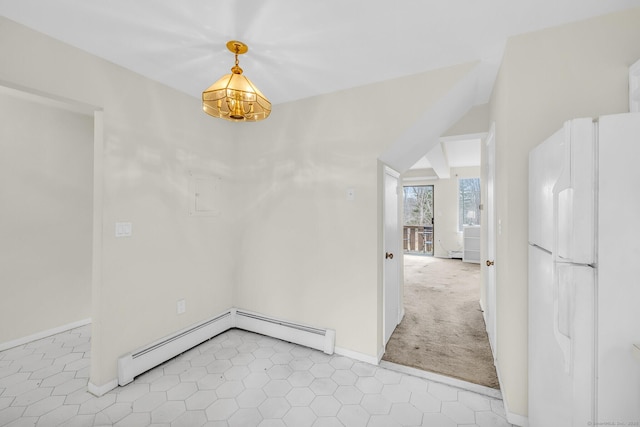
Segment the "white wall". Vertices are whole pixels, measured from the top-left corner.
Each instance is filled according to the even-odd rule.
[[[54,105],[46,105],[37,98],[26,99],[17,93],[2,91],[0,95],[0,115],[2,122],[0,129],[0,191],[2,202],[0,213],[0,281],[2,285],[2,297],[0,301],[0,344],[15,340],[47,330],[91,318],[91,280],[93,165],[93,116],[76,113]]]
[[[439,180],[435,181],[435,198],[434,202],[435,212],[434,240],[435,250],[434,255],[438,257],[448,257],[448,251],[462,251],[463,247],[463,241],[462,232],[458,228],[458,209],[459,187],[458,180],[462,178],[480,178],[480,167],[464,167],[462,168],[451,168],[451,178]]]
[[[239,219],[243,230],[235,300],[239,307],[313,325],[334,328],[338,347],[376,359],[382,348],[381,263],[384,257],[380,242],[381,216],[378,157],[391,146],[414,121],[472,68],[465,65],[307,99],[278,106],[267,121],[242,128],[238,144],[240,150],[238,168],[243,180],[240,195]],[[381,116],[381,103],[394,98],[394,93],[410,93],[415,95],[397,104],[397,108],[385,107]],[[346,190],[355,188],[355,201],[346,201]]]
[[[497,355],[503,394],[507,408],[515,414],[527,416],[527,227],[528,205],[527,183],[529,150],[560,128],[563,122],[572,118],[624,112],[628,111],[628,66],[640,58],[640,8],[582,22],[511,38],[507,44],[503,62],[491,100],[491,119],[496,123],[496,182],[497,220],[501,221],[502,233],[497,236],[496,268],[498,309],[497,314]]]
[[[237,233],[233,200],[236,185],[233,176],[235,157],[233,124],[213,119],[202,112],[199,99],[178,92],[0,17],[0,82],[92,105],[104,110],[104,130],[95,153],[97,166],[94,193],[100,196],[95,206],[104,223],[94,223],[100,242],[93,282],[91,382],[98,387],[116,378],[116,357],[161,337],[216,314],[232,305]],[[220,197],[221,213],[218,217],[188,217],[188,175],[191,170],[221,177],[225,193]],[[115,239],[114,224],[118,221],[133,222],[133,237]],[[187,313],[176,315],[176,303],[179,298],[186,298]]]
[[[199,101],[0,17],[0,54],[3,58],[0,82],[92,105],[102,110],[103,130],[95,141],[94,240],[92,359],[91,382],[98,387],[116,378],[116,361],[119,356],[234,305],[279,317],[337,330],[337,346],[377,358],[381,348],[381,276],[379,156],[425,111],[471,70],[468,64],[278,106],[268,121],[243,125],[213,119],[202,113]],[[190,171],[219,176],[224,190],[220,198],[221,214],[216,217],[188,217],[188,175]],[[381,100],[393,99],[396,92],[420,94],[400,103],[396,109],[385,108],[385,118],[377,117]],[[114,222],[132,222],[133,237],[114,238]],[[176,316],[176,301],[185,297],[188,313]],[[356,201],[346,202],[346,188],[356,189]]]

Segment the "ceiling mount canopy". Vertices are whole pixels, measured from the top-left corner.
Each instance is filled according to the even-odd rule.
[[[248,52],[248,46],[241,42],[232,40],[225,45],[235,56],[235,64],[231,69],[232,73],[225,75],[208,88],[202,93],[203,109],[206,113],[212,116],[232,121],[259,121],[267,118],[271,111],[271,103],[249,79],[243,75],[243,70],[239,67],[238,55]]]

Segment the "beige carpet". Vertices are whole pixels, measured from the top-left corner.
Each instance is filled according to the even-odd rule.
[[[405,317],[390,338],[383,360],[440,374],[497,389],[499,385],[479,303],[480,265],[464,263],[460,260],[411,255],[405,255],[405,274],[404,297]]]

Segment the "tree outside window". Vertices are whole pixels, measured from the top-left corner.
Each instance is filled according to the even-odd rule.
[[[404,225],[409,226],[431,226],[433,218],[433,186],[404,186]]]
[[[459,178],[459,200],[458,207],[459,211],[458,220],[459,230],[462,231],[464,225],[480,225],[480,178]]]

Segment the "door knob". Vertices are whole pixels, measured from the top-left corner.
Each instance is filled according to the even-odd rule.
[[[494,261],[487,260],[486,263],[487,267],[493,266],[494,265]]]
[[[386,252],[385,257],[385,259],[393,259],[394,256],[393,253]]]

